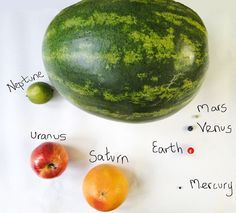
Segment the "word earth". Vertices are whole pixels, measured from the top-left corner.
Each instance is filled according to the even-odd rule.
[[[184,152],[183,153],[183,148],[179,146],[177,142],[175,144],[171,143],[170,144],[170,145],[166,147],[158,146],[157,143],[158,143],[157,141],[153,141],[152,146],[152,152],[155,153],[163,154],[172,153],[178,153],[183,154]]]

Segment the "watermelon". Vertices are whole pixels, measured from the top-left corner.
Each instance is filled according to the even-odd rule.
[[[47,28],[43,42],[43,60],[50,80],[60,94],[80,108],[88,112],[107,118],[130,122],[138,122],[156,120],[170,115],[180,110],[191,101],[201,86],[208,64],[208,46],[207,31],[202,20],[193,10],[182,4],[171,0],[83,0],[64,9],[55,17]]]

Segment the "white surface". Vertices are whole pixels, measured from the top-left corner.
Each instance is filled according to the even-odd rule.
[[[235,92],[236,88],[236,41],[236,4],[234,0],[219,1],[203,0],[181,1],[199,13],[208,28],[210,53],[210,66],[204,83],[199,93],[191,103],[178,113],[164,120],[137,125],[110,121],[88,114],[76,108],[58,95],[46,105],[39,106],[31,104],[25,97],[25,91],[19,89],[10,94],[6,85],[10,80],[19,81],[21,75],[27,76],[42,71],[46,76],[41,57],[41,49],[42,39],[47,26],[53,17],[63,8],[75,2],[71,0],[64,1],[60,0],[22,1],[12,0],[6,1],[0,0],[0,70],[1,74],[0,91],[1,103],[0,107],[1,113],[0,134],[1,132],[0,161],[0,212],[9,213],[75,213],[79,212],[88,213],[98,212],[88,206],[82,195],[81,186],[85,173],[96,164],[89,163],[89,151],[95,149],[97,153],[104,153],[106,145],[112,153],[117,154],[121,153],[129,157],[130,163],[122,166],[129,171],[131,190],[128,198],[122,206],[113,212],[120,213],[187,213],[235,213],[236,205],[236,100]],[[41,140],[31,140],[30,131],[37,131],[42,133],[67,134],[67,141],[62,143],[68,147],[71,160],[68,169],[61,177],[51,180],[40,179],[33,173],[30,167],[29,158],[32,150],[42,142]],[[227,191],[191,190],[189,183],[190,178],[198,178],[203,181],[233,181],[235,190],[233,196],[229,198],[224,195]],[[152,143],[156,139],[160,145],[166,146],[177,141],[183,147],[193,146],[197,152],[193,155],[158,155],[152,153]],[[184,129],[187,125],[205,121],[212,123],[226,125],[232,124],[233,130],[231,134],[220,133],[210,134],[202,134],[199,128],[190,133]],[[191,117],[197,113],[196,105],[206,103],[215,105],[225,103],[228,108],[227,113],[202,113],[198,119]],[[178,190],[178,186],[183,186],[182,190]]]

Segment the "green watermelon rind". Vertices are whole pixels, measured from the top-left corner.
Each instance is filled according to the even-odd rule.
[[[49,26],[44,38],[43,49],[43,55],[44,63],[50,79],[59,92],[73,103],[83,109],[94,114],[109,118],[131,122],[145,121],[163,118],[176,112],[188,104],[196,94],[202,83],[208,64],[207,31],[200,17],[191,9],[177,2],[169,0],[96,0],[84,0],[65,9],[55,17]]]

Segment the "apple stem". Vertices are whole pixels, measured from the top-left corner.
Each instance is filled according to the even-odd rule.
[[[47,165],[49,169],[50,168],[56,169],[56,167],[54,163],[50,163]]]

